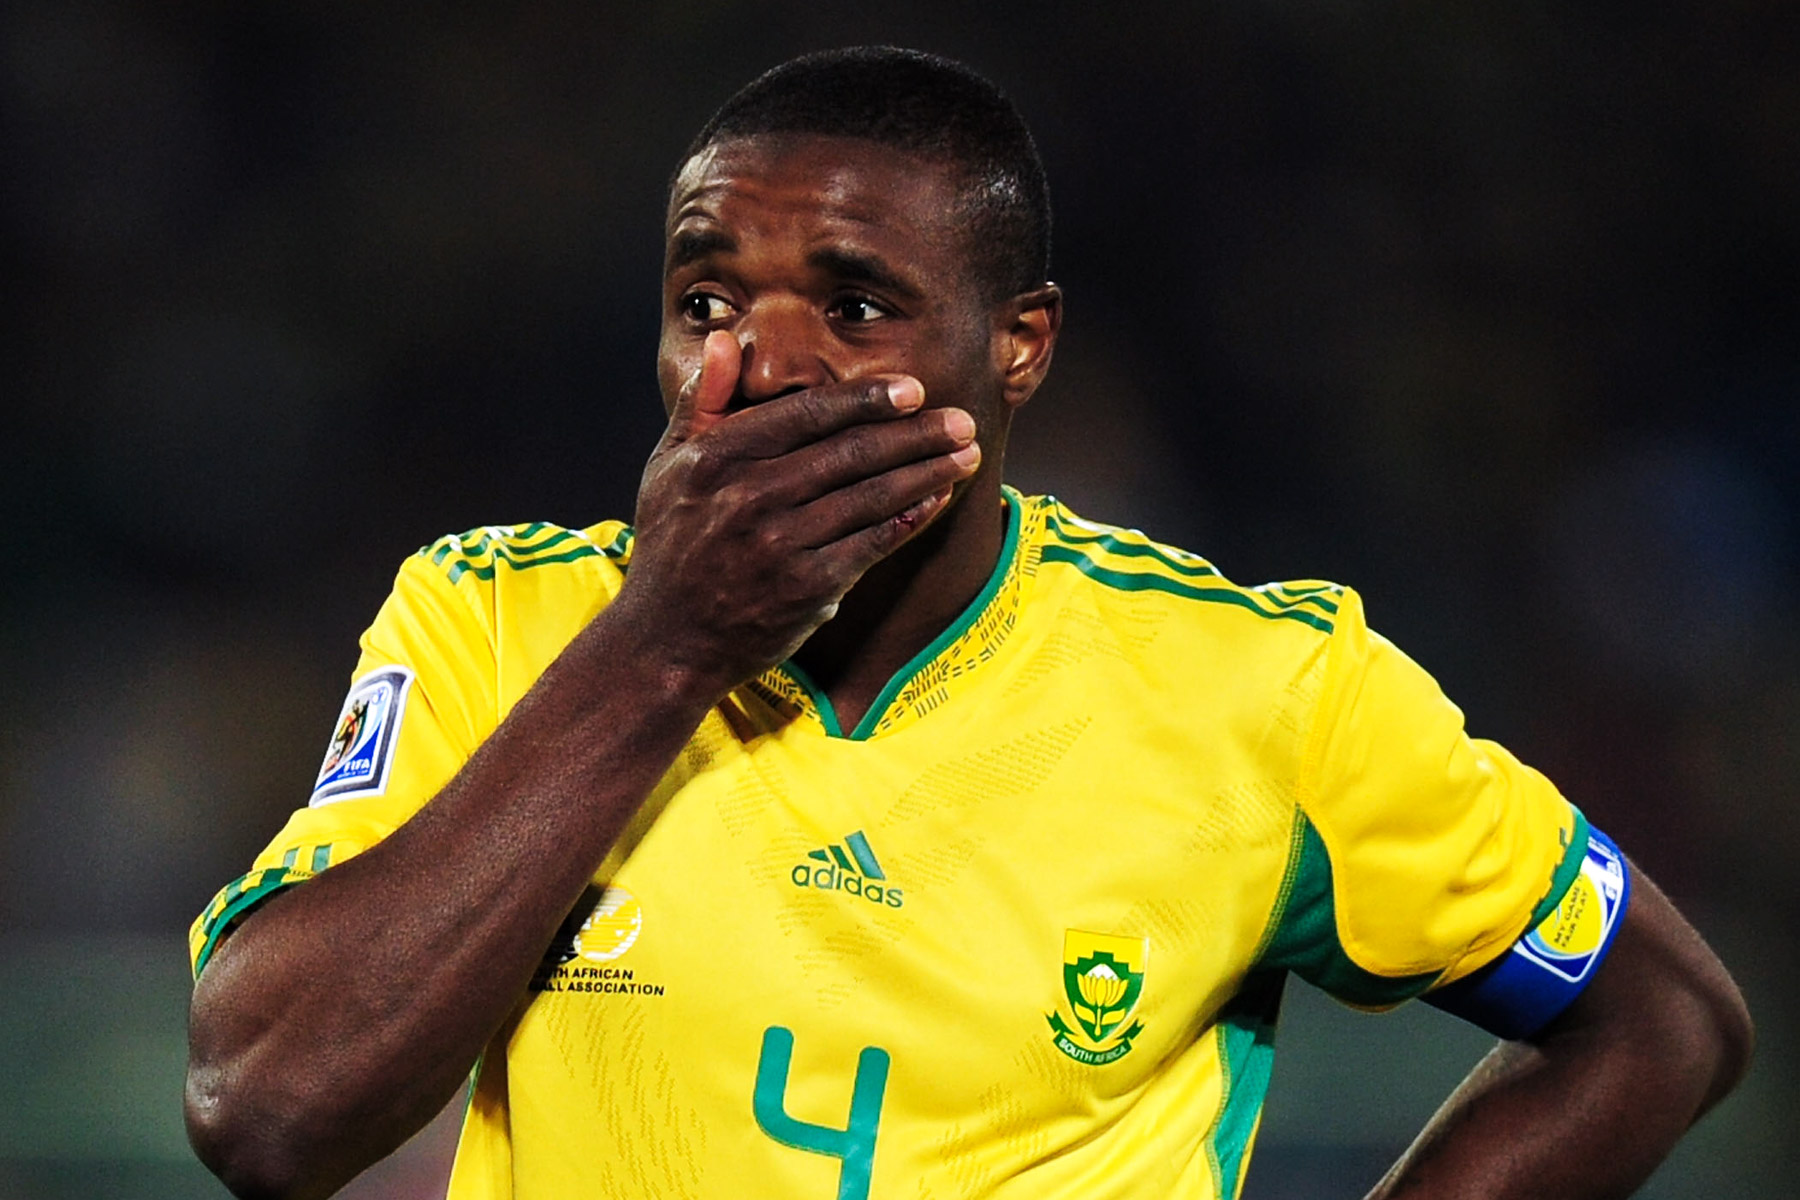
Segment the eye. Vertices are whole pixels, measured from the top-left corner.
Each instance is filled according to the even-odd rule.
[[[851,296],[838,300],[829,311],[834,318],[849,324],[867,324],[892,316],[891,310],[866,296]]]
[[[683,296],[679,302],[680,311],[685,318],[697,324],[712,324],[725,319],[731,315],[732,307],[728,301],[719,296],[703,292],[692,292]]]

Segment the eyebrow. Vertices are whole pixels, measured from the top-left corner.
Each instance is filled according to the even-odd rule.
[[[806,259],[809,267],[835,276],[848,282],[860,283],[910,299],[919,299],[919,291],[902,278],[879,257],[833,247],[822,247],[811,252]]]
[[[678,231],[671,237],[665,263],[665,275],[695,262],[717,254],[727,254],[737,251],[737,242],[725,232],[715,229],[688,230]]]

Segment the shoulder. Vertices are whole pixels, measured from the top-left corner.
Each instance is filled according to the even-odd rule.
[[[1106,594],[1137,598],[1165,608],[1188,624],[1198,623],[1226,635],[1256,638],[1292,636],[1305,643],[1333,634],[1341,615],[1355,606],[1354,593],[1342,585],[1320,579],[1299,579],[1248,585],[1233,583],[1215,564],[1200,555],[1154,539],[1138,531],[1080,517],[1053,496],[1021,497],[1030,554],[1041,574],[1068,586],[1087,589],[1103,602]]]
[[[484,526],[438,538],[402,562],[389,598],[370,631],[393,640],[428,633],[436,640],[497,645],[503,639],[503,629],[536,628],[547,630],[576,630],[619,593],[632,549],[632,531],[623,521],[606,521],[582,529],[542,522]]]
[[[482,526],[460,533],[445,535],[421,548],[411,560],[416,566],[440,572],[451,586],[459,583],[466,577],[489,582],[505,575],[587,563],[586,569],[605,566],[621,572],[629,562],[634,532],[624,521],[609,520],[584,528],[571,528],[544,522]]]
[[[1325,580],[1303,579],[1248,586],[1235,583],[1207,558],[1133,530],[1081,517],[1051,496],[1022,498],[1025,571],[1034,572],[1030,605],[1044,641],[1092,663],[1110,659],[1112,672],[1164,721],[1208,738],[1236,729],[1249,744],[1264,744],[1275,757],[1297,760],[1301,732],[1312,725],[1329,666],[1346,631],[1360,624],[1360,607],[1353,590]],[[1285,751],[1275,749],[1275,726]]]

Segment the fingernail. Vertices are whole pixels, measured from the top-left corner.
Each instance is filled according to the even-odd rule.
[[[966,442],[973,438],[976,430],[975,423],[970,415],[960,409],[949,409],[944,412],[945,427],[950,436],[960,442]]]
[[[979,443],[971,443],[950,454],[951,461],[960,467],[969,467],[979,462],[981,455]]]
[[[924,397],[922,385],[916,380],[909,377],[891,382],[888,386],[888,394],[893,407],[902,412],[910,412],[922,406]]]

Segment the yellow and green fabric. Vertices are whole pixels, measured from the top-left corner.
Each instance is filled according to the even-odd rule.
[[[1366,626],[1357,594],[1321,581],[1238,587],[1202,558],[1007,489],[1005,552],[968,612],[903,670],[849,731],[802,672],[785,663],[733,692],[698,729],[549,949],[535,981],[481,1061],[453,1176],[453,1200],[567,1197],[1006,1198],[1235,1197],[1241,1186],[1264,1099],[1282,980],[1292,971],[1354,1006],[1387,1007],[1481,968],[1552,911],[1579,868],[1586,824],[1548,781],[1498,746],[1466,735],[1461,715],[1424,671]],[[364,641],[356,676],[410,680],[381,790],[303,808],[193,926],[196,972],[235,919],[261,899],[374,845],[435,795],[576,633],[626,584],[631,531],[611,521],[581,531],[544,525],[487,528],[440,540],[408,560]]]

